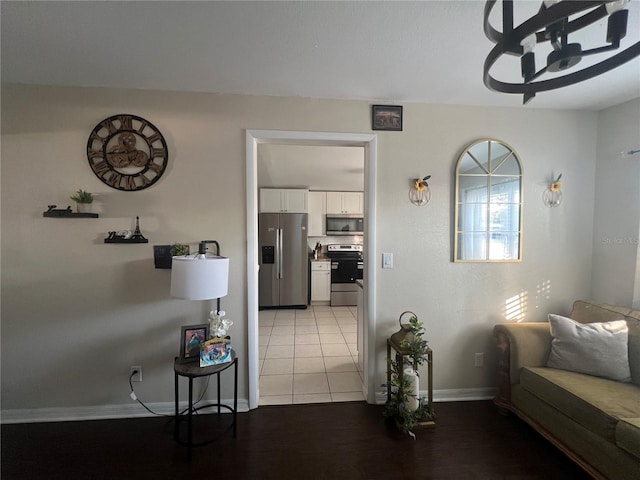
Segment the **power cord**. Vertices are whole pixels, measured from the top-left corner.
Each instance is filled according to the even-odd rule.
[[[157,413],[152,410],[143,402],[138,398],[134,390],[132,382],[133,377],[138,374],[138,370],[133,370],[130,375],[129,379],[129,383],[131,391],[130,396],[132,399],[136,401],[150,413],[157,416],[169,417],[173,417],[173,415],[169,415]]]
[[[154,415],[173,418],[175,415],[168,415],[155,412],[149,408],[146,404],[139,399],[135,393],[132,380],[134,376],[138,374],[138,370],[133,370],[130,375],[129,379],[130,391],[131,389],[130,398],[136,401],[150,413]],[[201,402],[208,388],[209,378],[207,378],[205,386],[203,389],[199,399],[193,404],[194,407]],[[181,415],[188,411],[188,407],[180,412],[180,416]],[[194,413],[197,414],[197,411],[194,410]]]

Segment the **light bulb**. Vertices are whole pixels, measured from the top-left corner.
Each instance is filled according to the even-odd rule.
[[[531,34],[523,39],[520,44],[522,46],[525,54],[533,51],[536,44],[536,36],[535,34]]]
[[[615,1],[609,2],[605,4],[605,6],[606,10],[609,15],[617,11],[622,9],[630,0],[617,0]]]

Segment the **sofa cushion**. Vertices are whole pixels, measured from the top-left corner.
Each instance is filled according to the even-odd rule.
[[[579,458],[580,464],[588,464],[601,475],[593,478],[616,480],[640,479],[640,461],[616,444],[588,430],[545,402],[523,389],[521,385],[514,385],[512,392],[512,398],[517,413],[573,459]],[[562,474],[549,476],[558,479]]]
[[[627,320],[628,330],[628,353],[630,370],[633,383],[640,386],[640,311],[631,309],[624,307],[589,301],[578,300],[574,302],[571,314],[571,318],[581,323],[604,322],[622,319]]]
[[[570,316],[575,321],[582,323],[605,322],[624,319],[629,310],[628,308],[610,305],[601,303],[584,301],[575,301]]]
[[[558,368],[593,375],[623,382],[631,381],[628,356],[628,328],[625,320],[620,320],[608,322],[583,324],[559,315],[549,314],[549,320],[552,339],[551,349],[547,363],[547,367]]]
[[[615,433],[617,445],[625,450],[640,460],[640,418],[623,418],[618,422]]]
[[[640,417],[640,388],[630,383],[624,383],[565,370],[541,367],[524,367],[520,378],[522,387],[533,395],[557,409],[589,430],[611,442],[615,442],[615,430],[619,418],[633,418]]]
[[[632,331],[630,327],[629,334],[629,341],[628,350],[629,364],[633,383],[640,386],[640,334],[636,335],[631,335]],[[640,330],[640,322],[638,322],[637,329]]]

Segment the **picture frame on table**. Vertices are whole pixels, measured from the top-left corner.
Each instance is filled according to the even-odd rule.
[[[223,338],[215,337],[202,343],[200,347],[200,367],[205,367],[224,363],[232,362],[232,350],[230,337]]]
[[[202,343],[208,340],[209,334],[209,324],[200,324],[198,325],[194,325],[182,326],[180,340],[180,354],[179,359],[180,363],[198,362],[200,355],[200,347]]]
[[[403,130],[403,107],[396,105],[372,105],[372,130],[401,131]]]

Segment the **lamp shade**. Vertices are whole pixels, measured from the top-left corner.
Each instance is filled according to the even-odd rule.
[[[215,256],[207,254],[201,254],[196,256],[176,256],[172,258],[171,291],[172,297],[194,300],[205,300],[218,298],[226,296],[228,292],[228,279],[229,261],[228,257]]]

